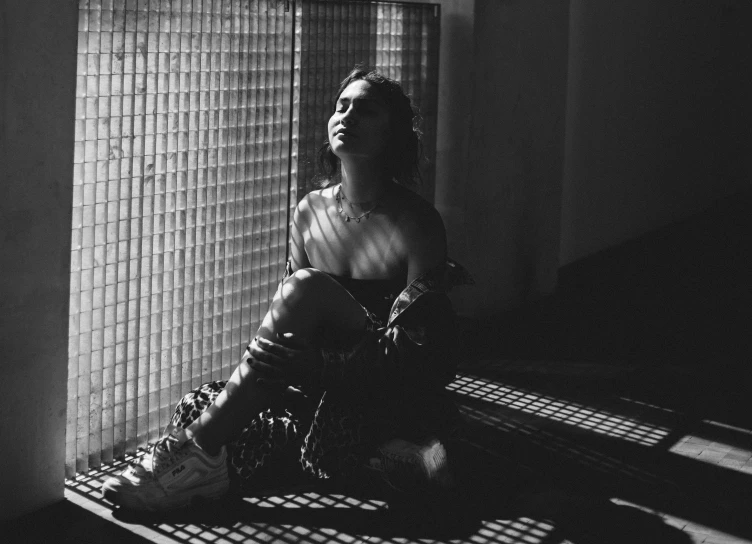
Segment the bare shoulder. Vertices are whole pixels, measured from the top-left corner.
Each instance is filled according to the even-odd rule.
[[[328,205],[334,195],[334,187],[327,187],[320,189],[312,190],[303,197],[298,205],[301,211],[309,212],[317,210]]]
[[[401,188],[401,204],[400,231],[403,242],[403,247],[407,250],[410,276],[414,276],[442,263],[446,259],[447,251],[446,233],[443,221],[440,214],[433,206],[418,195],[407,189]]]
[[[442,218],[438,211],[428,202],[414,192],[404,188],[400,188],[401,212],[400,222],[407,235],[416,236],[424,243],[426,237],[435,238],[437,237],[444,241],[445,235],[445,230]]]
[[[328,194],[333,190],[330,188],[325,188],[323,189],[313,190],[305,195],[298,204],[295,210],[295,217],[299,218],[299,220],[307,220],[318,210],[323,209],[326,205],[326,201],[332,196]]]

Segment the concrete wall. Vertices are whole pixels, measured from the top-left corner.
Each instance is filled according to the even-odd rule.
[[[2,349],[2,378],[0,382],[0,456],[3,465],[0,487],[0,519],[9,519],[63,498],[66,403],[68,308],[76,56],[77,3],[54,0],[4,0],[0,5],[0,170],[0,345]]]
[[[561,181],[563,164],[567,58],[568,0],[476,0],[474,30],[474,75],[468,84],[473,86],[467,174],[454,178],[453,200],[462,211],[463,224],[456,254],[476,278],[477,285],[458,294],[454,302],[461,313],[479,317],[507,309],[554,289],[558,265]],[[466,111],[469,104],[460,101],[453,108]]]
[[[447,230],[449,253],[460,260],[467,240],[465,229],[466,185],[468,181],[468,155],[471,121],[473,114],[471,107],[472,101],[474,53],[474,0],[431,0],[441,6],[441,33],[438,102],[436,169],[434,204],[442,216]],[[422,3],[425,0],[403,0],[407,2]]]
[[[715,199],[751,185],[752,115],[749,69],[752,64],[752,45],[748,38],[751,6],[746,0],[721,0],[656,2],[651,0],[571,0],[565,172],[562,185],[561,266],[702,210]]]

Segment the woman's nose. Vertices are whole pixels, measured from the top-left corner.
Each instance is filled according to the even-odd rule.
[[[352,106],[343,114],[340,121],[342,125],[349,126],[355,126],[357,123],[357,116],[355,115]]]

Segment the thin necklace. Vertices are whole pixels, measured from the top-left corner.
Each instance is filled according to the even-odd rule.
[[[376,202],[371,209],[368,210],[359,216],[354,217],[347,214],[344,210],[342,202],[345,201],[349,202],[352,209],[353,203],[348,200],[342,189],[342,185],[340,184],[336,195],[337,207],[338,213],[344,217],[345,222],[355,221],[356,223],[360,223],[361,219],[368,219],[371,213],[379,206],[379,202]]]

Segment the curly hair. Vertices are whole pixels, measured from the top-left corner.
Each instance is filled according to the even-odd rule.
[[[384,101],[390,114],[390,133],[387,145],[382,157],[385,174],[398,183],[409,186],[421,181],[420,164],[422,155],[421,134],[417,127],[420,117],[414,110],[409,97],[404,92],[399,83],[377,72],[357,65],[341,82],[334,101],[335,107],[338,99],[349,84],[357,80],[365,80],[374,87]],[[320,187],[326,187],[338,183],[341,172],[339,158],[335,155],[327,138],[318,153],[318,160],[321,173],[314,182]]]

